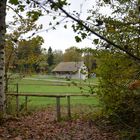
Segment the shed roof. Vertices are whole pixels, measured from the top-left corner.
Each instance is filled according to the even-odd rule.
[[[81,62],[62,62],[57,65],[52,71],[55,72],[77,72],[75,71],[79,70],[79,68],[84,64],[81,60]]]

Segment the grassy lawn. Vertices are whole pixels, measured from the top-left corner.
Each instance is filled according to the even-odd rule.
[[[50,94],[48,93],[54,94],[52,93],[56,94],[57,93],[62,94],[75,93],[73,94],[81,93],[81,91],[79,87],[72,85],[74,84],[70,84],[71,82],[72,81],[67,81],[64,79],[51,79],[50,77],[48,81],[46,80],[48,79],[43,77],[43,75],[41,79],[37,76],[32,76],[34,77],[29,77],[22,79],[17,79],[11,82],[12,85],[9,85],[9,91],[17,92],[15,91],[17,90],[16,83],[18,83],[18,90],[20,95],[20,92],[31,93],[41,93]],[[28,106],[32,108],[40,108],[45,107],[49,105],[55,105],[56,100],[55,98],[41,97],[29,97],[28,100]],[[100,103],[99,102],[97,97],[81,97],[75,96],[77,97],[71,97],[71,104],[74,105],[91,105],[96,106]],[[64,86],[58,86],[46,85],[49,84],[56,84],[61,83],[61,80],[63,81],[62,83],[64,83],[64,80],[66,81],[66,85]],[[66,98],[62,98],[64,99],[61,99],[61,104],[65,106],[67,103],[67,102]],[[83,92],[88,92],[89,89],[87,85],[81,87],[84,88]],[[20,97],[20,103],[21,105],[24,104],[24,98],[26,97]],[[99,80],[94,78],[95,79],[91,82],[97,84],[98,81]],[[80,82],[83,83],[89,83],[89,81],[85,81],[87,82]],[[75,80],[73,81],[75,82],[79,82],[81,81]],[[39,78],[39,80],[37,79]],[[35,79],[32,79],[33,78]]]
[[[82,82],[80,83],[87,83],[98,84],[99,79],[97,78],[90,78],[85,81],[76,79],[71,79],[71,81],[68,81],[64,78],[57,78],[52,75],[32,75],[29,77],[26,78],[35,78],[36,79],[48,81],[46,80],[50,81],[51,80],[59,80],[61,82],[72,82],[73,81],[78,83]]]
[[[29,97],[28,99],[29,103],[28,101],[29,106],[31,106],[37,108],[48,106],[55,106],[56,102],[56,99],[55,98],[41,97]],[[98,105],[98,101],[97,97],[80,97],[76,96],[78,97],[71,97],[71,104],[74,105],[91,105],[96,106]],[[64,106],[67,105],[67,99],[65,98],[61,98],[60,102],[62,106],[63,104]],[[23,105],[24,102],[24,97],[21,97],[20,100]]]

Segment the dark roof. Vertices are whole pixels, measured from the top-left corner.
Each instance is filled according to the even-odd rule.
[[[81,62],[62,62],[58,64],[52,71],[55,72],[75,72],[85,63]]]

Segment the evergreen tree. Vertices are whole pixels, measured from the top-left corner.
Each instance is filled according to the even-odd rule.
[[[52,48],[50,46],[48,50],[48,55],[47,62],[49,67],[51,67],[53,65],[54,61],[54,56],[52,50]]]

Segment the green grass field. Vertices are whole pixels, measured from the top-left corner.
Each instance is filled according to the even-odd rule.
[[[49,78],[49,79],[39,76],[40,77],[34,76],[32,77],[27,77],[24,79],[17,79],[13,81],[10,82],[9,87],[9,92],[16,92],[17,90],[17,82],[18,84],[18,91],[20,95],[20,92],[29,93],[34,93],[38,94],[41,93],[50,94],[54,94],[58,93],[60,94],[64,94],[75,93],[73,94],[81,93],[81,89],[79,87],[72,84],[71,83],[72,81],[67,81],[64,79],[54,79]],[[29,97],[28,100],[28,106],[31,108],[40,108],[45,107],[49,105],[55,105],[56,100],[55,98],[41,97]],[[81,97],[77,96],[75,97],[71,97],[71,104],[74,105],[91,105],[96,106],[100,103],[99,102],[97,97]],[[88,84],[92,82],[93,84],[97,84],[98,80],[96,79],[91,80],[90,78],[90,82],[88,81],[84,82],[76,80],[73,81],[76,82],[77,83]],[[81,85],[83,93],[86,92],[86,93],[89,92],[89,88],[86,84],[85,86]],[[64,99],[61,99],[61,104],[65,106],[67,104],[66,100],[67,102],[66,98],[62,98]],[[26,97],[20,97],[20,103],[21,105],[24,104],[24,98]],[[50,84],[65,84],[65,86],[53,86]],[[13,98],[14,103],[15,102],[15,98]]]

